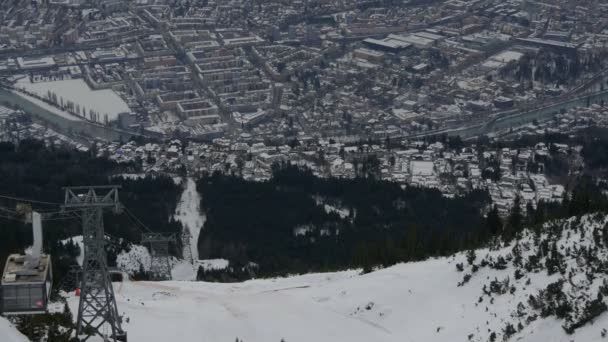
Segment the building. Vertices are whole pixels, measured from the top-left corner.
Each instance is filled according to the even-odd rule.
[[[27,70],[41,69],[52,68],[56,66],[55,60],[51,57],[43,57],[39,58],[31,57],[17,57],[17,63],[20,69]]]
[[[385,39],[381,40],[370,38],[363,40],[364,44],[371,49],[389,52],[392,53],[397,53],[406,49],[412,45],[402,41],[390,39]]]
[[[62,36],[63,43],[66,44],[74,44],[78,41],[79,37],[78,30],[77,28],[72,28],[64,33]]]
[[[533,46],[538,47],[552,49],[559,52],[568,54],[572,55],[576,54],[578,49],[577,45],[571,43],[545,39],[535,38],[517,38],[517,42],[521,43],[525,45]]]
[[[218,107],[208,101],[201,99],[193,99],[195,100],[182,101],[177,103],[177,111],[180,116],[185,119],[189,119],[205,117],[204,121],[211,123],[216,123],[220,121],[218,114]]]
[[[371,62],[380,62],[384,59],[385,55],[384,53],[364,48],[360,48],[353,51],[353,57],[362,59],[367,60]]]

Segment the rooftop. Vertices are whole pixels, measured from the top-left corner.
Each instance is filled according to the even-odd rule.
[[[38,267],[31,268],[26,264],[30,260],[28,256],[13,254],[8,257],[5,267],[1,283],[3,285],[16,285],[22,283],[41,283],[45,282],[48,271],[49,271],[50,261],[51,260],[49,255],[41,255]]]

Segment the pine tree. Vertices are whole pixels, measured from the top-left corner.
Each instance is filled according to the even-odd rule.
[[[546,219],[546,207],[545,203],[542,200],[538,202],[537,207],[534,213],[534,217],[532,221],[533,226],[534,225],[538,225],[544,223]]]
[[[474,250],[469,250],[467,253],[466,258],[467,256],[467,261],[469,265],[472,265],[476,258],[476,255]]]
[[[486,224],[485,224],[487,232],[491,235],[489,236],[494,236],[498,235],[498,233],[502,231],[503,225],[501,218],[500,218],[498,210],[496,205],[495,204],[488,214],[486,220]]]
[[[510,214],[507,220],[506,226],[503,235],[506,241],[509,241],[515,237],[517,233],[521,231],[523,227],[523,216],[521,210],[520,204],[521,200],[519,196],[517,196],[514,201],[512,209]]]

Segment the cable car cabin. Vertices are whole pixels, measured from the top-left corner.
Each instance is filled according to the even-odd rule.
[[[13,254],[8,257],[4,270],[0,285],[0,313],[5,315],[28,314],[41,314],[47,312],[48,299],[51,291],[52,275],[51,257],[48,255],[40,255],[38,259],[28,255]]]

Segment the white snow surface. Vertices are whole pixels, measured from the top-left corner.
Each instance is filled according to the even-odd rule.
[[[192,281],[196,280],[197,270],[189,261],[181,260],[176,260],[173,265],[171,272],[171,276],[172,280],[179,281]]]
[[[220,270],[228,268],[229,264],[229,261],[225,259],[206,259],[202,260],[198,260],[197,265],[201,267],[205,270],[207,271],[212,270]]]
[[[116,262],[118,268],[123,271],[130,275],[132,275],[138,272],[143,268],[144,271],[149,271],[151,263],[151,257],[149,252],[147,248],[143,246],[139,245],[132,245],[129,252],[121,251],[121,253],[117,255]]]
[[[29,340],[22,334],[9,322],[4,318],[0,316],[0,341],[5,342],[29,342]]]
[[[467,335],[474,332],[476,324],[485,325],[486,320],[494,321],[483,308],[473,305],[481,290],[476,286],[456,287],[457,277],[449,258],[399,265],[365,275],[359,275],[355,271],[308,275],[282,279],[256,280],[235,284],[219,284],[196,282],[135,282],[116,284],[119,311],[125,313],[130,322],[124,325],[131,340],[152,342],[172,340],[179,341],[197,341],[204,336],[206,341],[232,341],[237,338],[252,342],[281,341],[348,341],[352,342],[387,341],[411,341],[422,342],[445,341],[467,341]],[[559,322],[551,319],[545,320],[522,334],[520,341],[601,341],[600,330],[608,321],[605,314],[596,323],[570,336],[564,334]],[[72,297],[68,299],[73,311],[76,307],[77,298]]]
[[[350,213],[350,209],[341,205],[331,204],[327,203],[327,199],[324,198],[320,196],[314,196],[313,198],[315,201],[317,205],[322,205],[326,213],[331,214],[329,213],[334,213],[338,214],[341,219],[344,219],[349,217]]]
[[[72,121],[82,121],[82,119],[66,111],[64,111],[58,108],[48,104],[45,102],[39,99],[24,93],[17,91],[10,91],[14,94],[50,112],[65,119]]]
[[[177,281],[192,281],[196,280],[197,273],[200,266],[206,271],[215,270],[222,270],[228,268],[229,264],[229,261],[224,259],[213,259],[195,260],[194,265],[189,262],[190,261],[173,259],[173,267],[171,272],[172,274],[172,280]]]
[[[198,240],[202,226],[204,225],[206,218],[205,216],[201,214],[200,205],[201,197],[196,188],[196,182],[190,176],[186,180],[185,188],[181,196],[180,201],[176,209],[176,213],[174,217],[177,221],[181,222],[184,229],[189,229],[191,235],[190,244],[193,260],[198,260]]]
[[[114,178],[122,178],[126,180],[137,180],[146,178],[148,176],[144,173],[123,173],[111,177]]]
[[[103,122],[105,114],[110,121],[117,119],[119,113],[131,111],[126,103],[117,93],[110,89],[96,90],[91,89],[83,79],[71,79],[31,83],[28,76],[19,80],[16,85],[17,88],[24,89],[43,98],[47,96],[49,90],[57,95],[58,100],[61,97],[65,103],[70,101],[86,108],[88,117],[89,108],[100,114],[99,121]]]
[[[349,209],[343,208],[338,208],[334,206],[328,204],[324,204],[324,209],[326,213],[337,213],[340,217],[340,218],[344,219],[348,217],[350,212]]]
[[[366,274],[355,270],[272,279],[262,279],[230,284],[174,281],[160,282],[128,282],[115,284],[119,311],[129,320],[123,327],[128,331],[130,340],[152,342],[183,341],[233,341],[238,338],[248,342],[288,341],[417,342],[487,341],[491,332],[497,332],[496,341],[503,341],[503,329],[507,323],[516,324],[535,312],[526,304],[529,297],[557,280],[567,277],[558,272],[549,276],[545,270],[526,272],[520,280],[513,277],[515,266],[510,260],[504,270],[482,265],[462,287],[457,284],[472,270],[464,252],[451,257],[431,259],[421,262],[405,263]],[[608,324],[608,314],[604,313],[569,336],[562,327],[564,322],[553,317],[539,318],[526,325],[509,340],[525,342],[547,341],[566,342],[574,341],[595,342],[604,341],[600,333]],[[593,242],[591,231],[605,225],[608,218],[594,222],[584,219],[585,231],[568,230],[557,239],[559,248],[567,254]],[[598,284],[606,276],[598,276],[589,285],[584,275],[572,268],[579,261],[567,259],[568,271],[576,273],[564,286],[564,291],[569,298],[593,296]],[[482,259],[493,263],[499,258],[512,259],[513,248],[513,244],[497,250],[477,249],[474,264],[479,264]],[[508,279],[516,290],[512,293],[484,295],[482,289],[495,279]],[[535,252],[533,233],[526,233],[518,243],[524,260]],[[526,307],[525,317],[515,315],[519,302]],[[68,301],[73,311],[76,307],[77,299],[71,294]],[[456,270],[456,264],[464,264],[462,273]],[[597,255],[603,261],[607,252]]]

